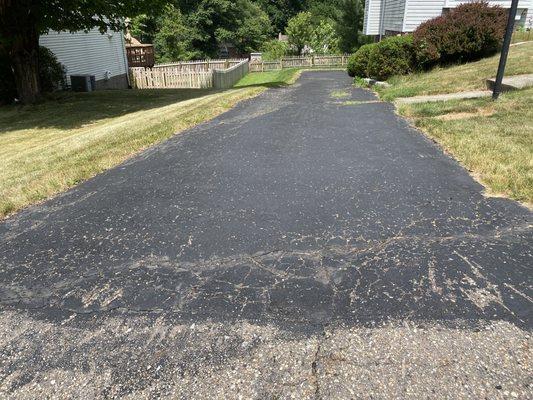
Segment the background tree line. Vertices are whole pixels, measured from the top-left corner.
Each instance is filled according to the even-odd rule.
[[[291,47],[276,51],[300,51],[307,45],[322,51],[352,52],[360,46],[363,11],[363,0],[128,0],[56,0],[52,1],[32,0],[0,0],[0,66],[4,71],[4,82],[0,82],[0,92],[10,92],[15,86],[17,99],[23,103],[36,102],[47,85],[41,77],[46,56],[39,48],[39,36],[50,31],[72,31],[87,30],[97,27],[104,33],[107,29],[123,30],[126,16],[131,18],[132,34],[146,43],[154,43],[159,61],[169,61],[211,57],[218,57],[220,43],[231,42],[242,54],[276,46],[272,40],[280,32],[289,33]],[[8,78],[12,80],[7,85],[3,85]]]
[[[170,0],[161,7],[151,9],[150,12],[133,17],[131,23],[131,34],[145,43],[154,43],[158,62],[164,62],[218,57],[221,43],[231,43],[241,55],[256,51],[263,51],[267,58],[278,58],[281,54],[300,53],[307,48],[311,48],[318,53],[354,52],[364,40],[361,35],[364,6],[363,0],[201,0],[197,1],[179,0]],[[279,33],[286,33],[289,37],[289,44],[279,43],[275,39]]]

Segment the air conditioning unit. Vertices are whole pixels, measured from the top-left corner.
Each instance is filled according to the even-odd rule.
[[[76,92],[88,92],[96,90],[96,81],[94,75],[71,75],[70,77],[72,90]]]

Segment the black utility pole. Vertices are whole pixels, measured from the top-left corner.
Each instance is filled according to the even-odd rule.
[[[518,0],[512,0],[511,7],[509,11],[508,21],[503,43],[500,59],[492,96],[493,100],[497,100],[501,91],[501,86],[504,74],[507,59],[515,21],[518,3]]]

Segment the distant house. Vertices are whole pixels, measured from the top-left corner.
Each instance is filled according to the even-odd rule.
[[[439,16],[448,10],[456,7],[461,4],[468,2],[463,0],[365,0],[364,26],[363,31],[365,35],[379,36],[393,35],[412,32],[422,23],[428,20]],[[517,18],[517,26],[524,26],[529,27],[527,21],[533,17],[533,0],[520,0],[518,5]],[[504,8],[510,8],[511,0],[501,0],[499,1],[489,1],[489,5],[498,5]]]
[[[53,51],[59,62],[65,66],[67,75],[67,82],[70,83],[70,75],[94,75],[96,82],[96,89],[116,89],[128,87],[128,65],[125,47],[124,36],[121,32],[108,31],[102,35],[97,29],[93,29],[86,33],[82,31],[72,33],[66,32],[50,32],[40,37],[39,44]]]

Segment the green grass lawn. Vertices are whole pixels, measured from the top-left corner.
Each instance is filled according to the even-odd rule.
[[[0,158],[2,166],[0,170],[0,217],[47,198],[120,163],[132,155],[185,129],[215,116],[231,108],[236,102],[255,95],[265,89],[260,87],[251,87],[218,92],[203,90],[121,90],[64,94],[34,106],[14,106],[0,107]]]
[[[529,206],[533,206],[533,88],[503,94],[496,103],[489,98],[401,105],[398,110],[400,114],[411,119],[415,125],[437,142],[467,168],[475,178],[485,185],[489,194],[507,196],[522,202]],[[495,75],[499,59],[499,55],[475,62],[444,68],[437,68],[429,72],[390,78],[391,88],[376,88],[382,100],[393,100],[398,97],[405,97],[428,94],[450,93],[462,91],[485,89],[485,79]],[[533,73],[533,42],[511,47],[505,75]]]
[[[389,78],[390,88],[375,87],[382,99],[389,101],[399,97],[410,97],[418,95],[423,95],[449,93],[464,91],[486,89],[485,79],[495,77],[499,59],[498,55],[475,62],[447,68],[436,68],[429,72]],[[511,47],[506,69],[506,75],[533,73],[533,41],[520,45]]]
[[[517,43],[527,41],[533,41],[533,29],[532,29],[528,31],[515,31],[512,37],[512,43]]]
[[[0,107],[0,158],[2,165],[0,172],[0,218],[31,204],[44,200],[118,164],[142,150],[166,139],[176,133],[214,117],[234,106],[239,101],[257,95],[269,87],[292,84],[297,79],[301,70],[294,69],[250,74],[240,81],[234,89],[224,91],[202,90],[129,90],[99,91],[91,93],[63,93],[34,106],[12,106]]]
[[[269,87],[283,86],[294,83],[298,78],[302,70],[295,68],[289,68],[291,69],[286,69],[263,72],[254,72],[247,75],[236,84],[235,87],[264,86]]]
[[[425,132],[458,160],[483,184],[487,187],[487,193],[494,195],[503,195],[525,203],[531,207],[533,203],[533,87],[526,90],[504,93],[496,103],[489,98],[469,100],[414,104],[401,106],[400,113],[412,119],[415,125]]]

